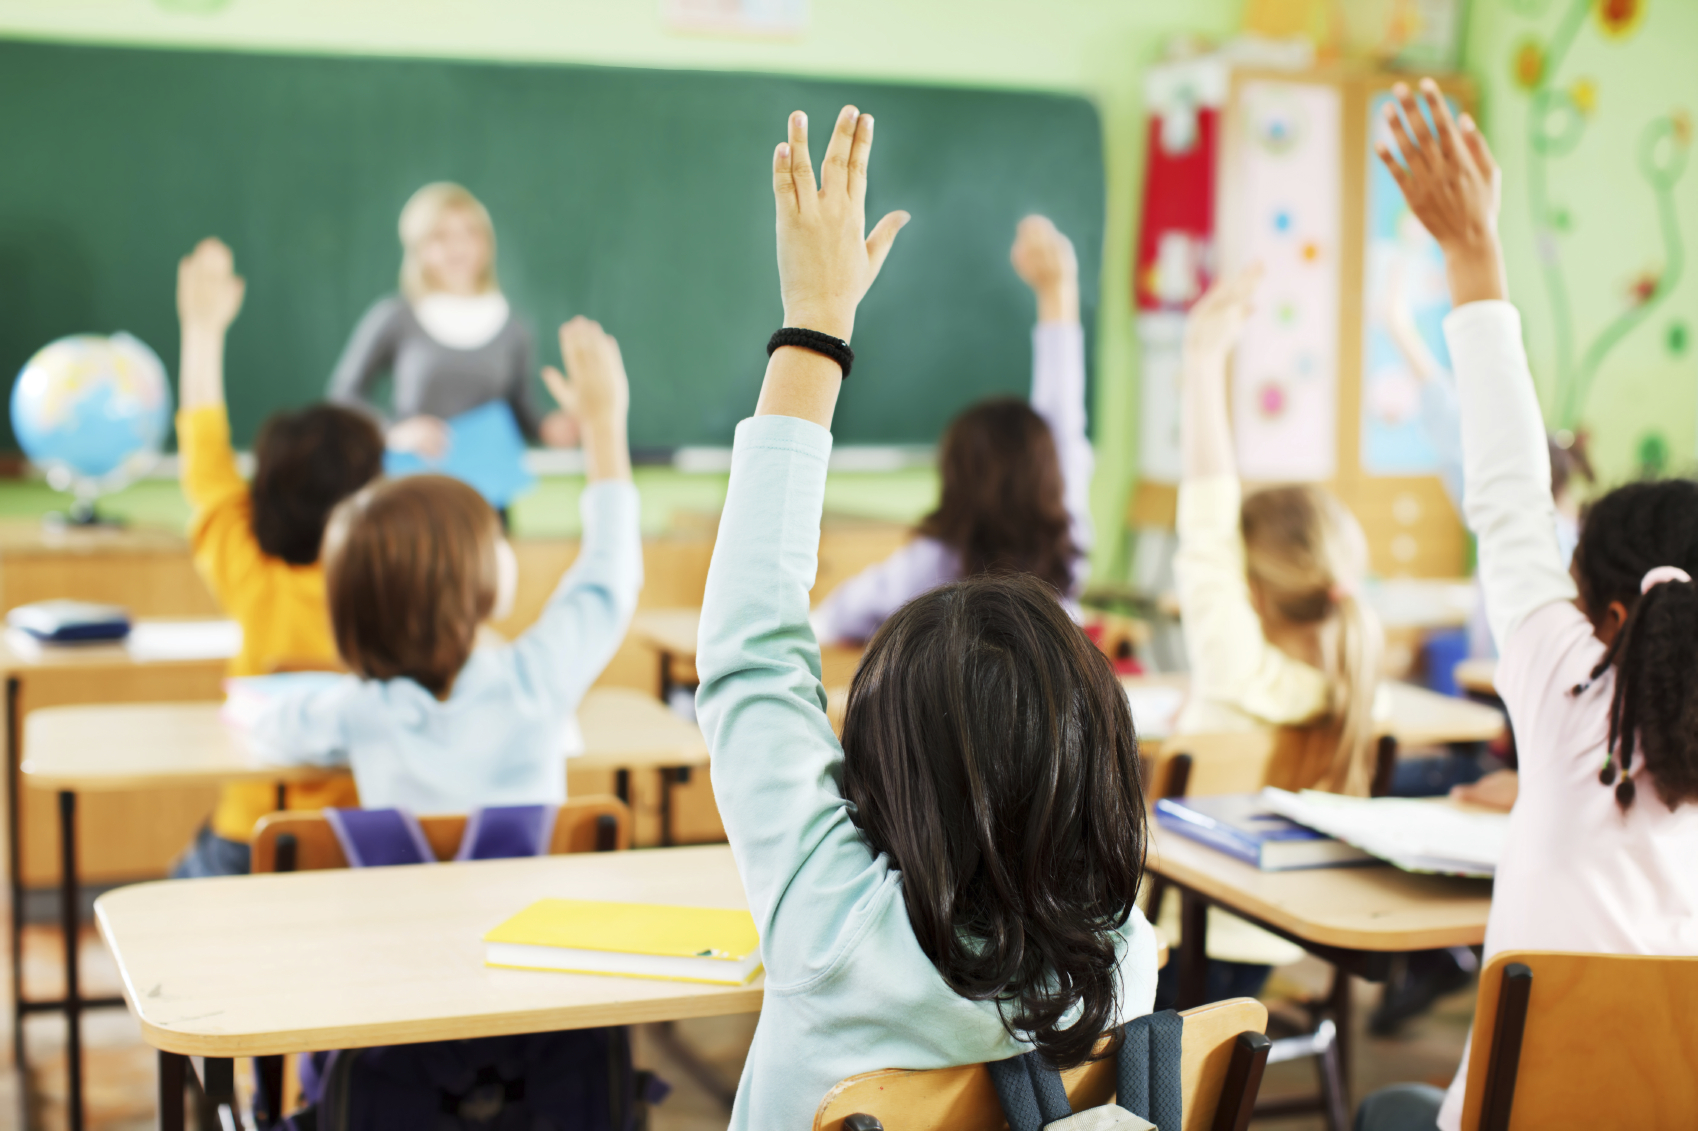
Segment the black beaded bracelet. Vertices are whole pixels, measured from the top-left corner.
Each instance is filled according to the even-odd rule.
[[[846,379],[850,373],[854,358],[854,354],[848,342],[834,336],[808,329],[796,327],[782,327],[772,335],[766,347],[769,358],[777,349],[786,346],[800,347],[825,356],[840,364],[842,378]]]

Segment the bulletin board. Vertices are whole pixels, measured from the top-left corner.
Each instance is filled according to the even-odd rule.
[[[1292,72],[1235,71],[1223,119],[1217,221],[1223,271],[1259,259],[1268,272],[1257,310],[1234,359],[1232,406],[1241,473],[1248,482],[1320,482],[1336,492],[1357,515],[1369,540],[1373,571],[1381,576],[1456,577],[1467,572],[1467,537],[1461,518],[1439,475],[1444,458],[1420,428],[1419,374],[1389,326],[1397,321],[1404,348],[1414,340],[1438,369],[1448,371],[1440,324],[1450,305],[1436,246],[1413,218],[1372,152],[1377,110],[1398,76],[1347,71]],[[1455,107],[1472,105],[1472,88],[1460,78],[1439,83]]]

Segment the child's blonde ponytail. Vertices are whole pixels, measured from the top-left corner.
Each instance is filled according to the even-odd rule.
[[[1366,540],[1353,515],[1330,493],[1313,486],[1290,486],[1262,490],[1244,500],[1241,521],[1249,579],[1267,616],[1294,626],[1316,626],[1320,647],[1320,667],[1328,682],[1328,700],[1323,717],[1314,720],[1337,737],[1326,760],[1306,756],[1300,762],[1319,773],[1315,780],[1295,784],[1366,797],[1372,784],[1376,748],[1373,710],[1383,652],[1383,635],[1377,618],[1357,593],[1367,568]]]

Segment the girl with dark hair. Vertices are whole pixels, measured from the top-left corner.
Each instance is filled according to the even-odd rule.
[[[1501,652],[1496,682],[1517,736],[1521,783],[1497,873],[1484,953],[1528,949],[1673,956],[1698,955],[1698,790],[1698,486],[1686,481],[1644,482],[1617,489],[1593,505],[1582,526],[1571,569],[1565,570],[1554,527],[1549,456],[1516,308],[1509,303],[1496,222],[1500,176],[1482,135],[1467,115],[1455,121],[1436,86],[1422,82],[1420,101],[1400,83],[1390,125],[1400,153],[1380,152],[1414,212],[1443,248],[1455,308],[1444,324],[1462,405],[1466,516],[1477,537],[1490,626]],[[1357,1119],[1363,1128],[1460,1128],[1463,1118],[1467,1052],[1448,1094],[1412,1085],[1369,1097]]]
[[[1033,375],[1030,402],[998,397],[970,407],[951,422],[939,449],[941,496],[937,508],[923,519],[913,542],[833,589],[812,617],[821,642],[865,642],[901,604],[937,585],[997,569],[1031,573],[1068,599],[1083,580],[1090,539],[1089,492],[1094,457],[1086,433],[1084,342],[1080,321],[1076,258],[1070,241],[1045,217],[1034,215],[1021,220],[1011,254],[1012,265],[1037,296],[1038,321],[1033,330]]]
[[[1155,936],[1134,905],[1143,863],[1145,820],[1130,709],[1108,662],[1068,618],[1049,585],[1027,574],[986,574],[931,589],[889,617],[873,639],[851,688],[841,747],[828,720],[807,603],[815,573],[832,419],[857,308],[907,215],[895,212],[865,234],[864,199],[873,120],[847,106],[837,119],[816,188],[803,114],[794,114],[774,160],[780,278],[786,329],[771,357],[754,417],[737,426],[730,483],[701,613],[698,708],[711,751],[714,790],[760,936],[766,979],[763,1011],[736,1095],[731,1128],[806,1128],[826,1091],[847,1075],[887,1067],[922,1069],[1002,1059],[1038,1047],[1059,1067],[1085,1062],[1102,1033],[1151,1007],[1155,973]]]

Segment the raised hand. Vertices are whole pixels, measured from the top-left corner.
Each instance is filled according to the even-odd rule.
[[[776,146],[773,161],[773,177],[777,211],[777,243],[780,284],[786,325],[819,331],[847,340],[852,337],[856,307],[879,272],[898,232],[909,220],[907,212],[893,212],[882,218],[869,236],[865,231],[865,196],[874,125],[873,117],[847,105],[839,114],[816,182],[808,148],[808,117],[798,110],[789,116],[789,140]]]
[[[234,273],[233,256],[227,245],[215,238],[205,238],[178,263],[177,302],[179,318],[185,331],[209,331],[222,334],[234,320],[241,307],[245,291],[245,281]]]
[[[1046,217],[1034,214],[1026,217],[1020,222],[1010,256],[1015,271],[1037,296],[1040,322],[1077,322],[1079,318],[1078,275],[1077,259],[1071,241]]]
[[[1453,301],[1456,305],[1507,296],[1497,226],[1502,177],[1484,138],[1469,114],[1455,118],[1438,87],[1430,78],[1421,80],[1419,98],[1402,82],[1393,87],[1395,103],[1387,103],[1385,114],[1396,146],[1379,143],[1375,150],[1401,189],[1412,212],[1435,239],[1445,254]]]
[[[1264,272],[1259,263],[1253,263],[1231,275],[1215,281],[1191,309],[1186,320],[1184,349],[1188,381],[1198,364],[1221,367],[1219,375],[1224,376],[1224,364],[1242,332],[1254,307],[1254,295]]]
[[[1253,298],[1262,276],[1261,264],[1252,264],[1230,276],[1217,280],[1192,308],[1187,317],[1184,348],[1181,427],[1182,475],[1188,480],[1237,475],[1227,385],[1227,361],[1253,309]]]
[[[595,322],[579,315],[562,326],[559,335],[566,374],[549,366],[542,371],[545,383],[560,407],[581,423],[588,474],[591,479],[629,478],[630,472],[626,427],[629,405],[629,386],[618,343]]]

